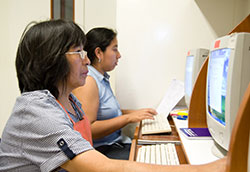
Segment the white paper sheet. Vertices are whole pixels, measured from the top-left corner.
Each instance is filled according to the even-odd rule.
[[[166,116],[167,117],[170,112],[178,103],[183,97],[185,95],[184,90],[184,83],[181,81],[174,79],[173,79],[162,100],[158,106],[156,110],[159,114],[162,114]]]

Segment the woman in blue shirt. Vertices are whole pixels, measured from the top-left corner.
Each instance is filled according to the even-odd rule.
[[[91,123],[91,127],[93,139],[94,147],[108,157],[118,159],[128,159],[129,155],[131,139],[130,138],[121,134],[121,129],[128,124],[131,123],[139,122],[144,119],[152,119],[156,112],[153,108],[148,108],[137,110],[121,110],[118,102],[111,89],[107,72],[112,71],[116,66],[121,56],[120,52],[118,50],[118,44],[116,36],[117,35],[113,30],[105,28],[95,28],[86,33],[87,41],[85,49],[92,65],[88,66],[89,71],[85,86],[72,91],[83,104],[83,108]]]

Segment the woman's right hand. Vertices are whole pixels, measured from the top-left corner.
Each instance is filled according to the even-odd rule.
[[[130,113],[124,115],[128,115],[129,124],[130,123],[140,122],[141,120],[148,119],[154,119],[154,115],[158,114],[157,113],[154,109],[150,108],[146,108],[142,109],[136,110]]]

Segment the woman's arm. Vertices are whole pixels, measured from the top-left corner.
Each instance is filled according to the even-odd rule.
[[[101,138],[110,134],[130,123],[138,122],[144,119],[150,119],[154,118],[152,117],[156,112],[152,109],[145,109],[134,111],[132,113],[106,120],[96,120],[97,118],[97,114],[99,107],[99,95],[98,88],[96,82],[94,78],[90,76],[88,76],[86,80],[86,82],[84,86],[76,89],[72,92],[80,101],[82,105],[82,107],[84,111],[91,123],[92,138],[96,139]]]
[[[123,109],[121,110],[123,115],[126,114],[131,113],[137,111],[135,110]]]
[[[144,109],[133,110],[123,109],[121,110],[123,115],[134,115],[142,113],[148,113],[154,115],[158,114],[157,113],[156,110],[155,110],[152,108],[142,108]]]
[[[83,171],[94,172],[131,172],[129,171],[138,172],[146,172],[144,171],[151,172],[195,172],[212,172],[210,171],[217,172],[224,172],[226,167],[226,158],[221,159],[208,164],[200,165],[179,165],[173,166],[163,165],[165,166],[158,165],[154,165],[143,163],[139,163],[131,161],[121,160],[113,160],[106,157],[102,154],[95,150],[90,150],[76,156],[73,160],[70,160],[63,164],[64,165],[60,166],[68,171],[77,172]]]

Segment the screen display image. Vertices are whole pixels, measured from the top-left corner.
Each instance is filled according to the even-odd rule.
[[[185,90],[186,94],[190,97],[192,92],[192,82],[193,68],[194,56],[188,56],[186,60],[186,67],[185,71],[186,69],[185,73],[186,77],[185,75]]]
[[[228,48],[223,48],[225,49],[220,49],[212,51],[211,53],[210,60],[210,64],[208,68],[208,110],[210,115],[217,121],[223,125],[225,125],[225,102],[226,98],[227,82],[228,66],[230,53],[230,49]]]

